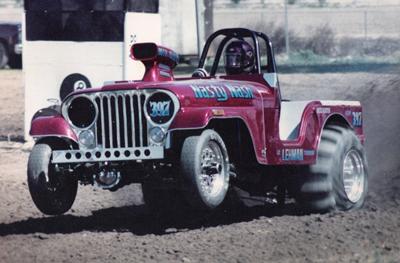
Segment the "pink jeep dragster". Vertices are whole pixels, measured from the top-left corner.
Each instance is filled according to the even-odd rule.
[[[178,64],[178,55],[169,49],[150,43],[140,43],[132,45],[131,56],[145,65],[145,73],[142,81],[120,81],[100,87],[77,91],[66,97],[61,106],[39,111],[33,119],[30,133],[36,142],[29,159],[28,168],[28,180],[31,196],[38,209],[46,214],[55,215],[64,213],[70,209],[76,196],[78,184],[93,184],[101,188],[114,191],[129,183],[141,183],[145,202],[152,207],[159,209],[168,207],[172,198],[181,197],[193,207],[203,209],[213,209],[222,205],[233,189],[241,189],[255,196],[275,193],[278,203],[283,203],[286,196],[293,197],[302,209],[309,212],[326,212],[334,209],[347,210],[359,208],[363,205],[367,190],[367,162],[363,146],[362,109],[358,101],[290,101],[282,100],[271,43],[265,34],[241,28],[219,30],[211,35],[206,43],[197,69],[190,78],[174,78],[173,69]],[[213,55],[214,59],[209,64],[205,61]]]

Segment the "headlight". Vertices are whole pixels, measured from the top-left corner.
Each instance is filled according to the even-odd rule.
[[[85,130],[81,132],[80,131],[79,138],[79,142],[89,148],[90,147],[94,145],[94,135],[93,131],[89,130]]]
[[[168,123],[172,118],[174,114],[175,110],[175,106],[173,101],[171,97],[167,94],[163,92],[157,92],[153,94],[147,99],[146,106],[146,113],[153,123],[157,125],[162,124]]]
[[[164,140],[165,136],[165,132],[159,127],[154,127],[149,131],[149,135],[151,140],[156,143],[160,143]]]
[[[88,98],[82,96],[80,97],[74,98],[70,103],[67,109],[68,118],[73,125],[77,128],[80,129],[84,129],[89,127],[95,122],[97,113],[97,109],[94,103]]]

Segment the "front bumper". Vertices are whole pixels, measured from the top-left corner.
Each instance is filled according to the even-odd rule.
[[[67,150],[53,151],[52,158],[52,163],[56,164],[67,163],[86,163],[95,162],[118,161],[145,160],[160,159],[164,159],[164,147],[160,146],[153,146],[149,147],[122,148],[104,149],[78,150]]]

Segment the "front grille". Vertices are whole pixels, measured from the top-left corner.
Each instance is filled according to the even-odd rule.
[[[111,149],[116,148],[143,147],[148,146],[147,133],[147,122],[143,110],[146,96],[137,91],[120,91],[118,92],[104,92],[95,94],[94,99],[99,112],[96,124],[96,138],[98,147]]]

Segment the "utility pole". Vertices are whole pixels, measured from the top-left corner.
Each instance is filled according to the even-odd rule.
[[[201,47],[200,38],[200,23],[199,19],[200,17],[199,13],[200,9],[199,4],[199,0],[195,0],[195,6],[196,18],[196,22],[197,40],[197,45],[198,57],[200,58]]]
[[[204,7],[204,37],[207,38],[214,32],[214,27],[213,29],[214,21],[214,0],[205,0],[203,1]]]
[[[288,0],[284,0],[285,18],[285,42],[286,52],[289,59],[290,57],[290,48],[289,39],[289,35],[288,14]]]
[[[209,30],[213,30],[212,27],[212,21],[213,17],[212,8],[212,1],[214,0],[194,0],[195,2],[196,21],[197,39],[197,43],[198,55],[199,57],[203,46],[205,38],[207,35]],[[206,8],[210,8],[211,6],[211,11]]]

